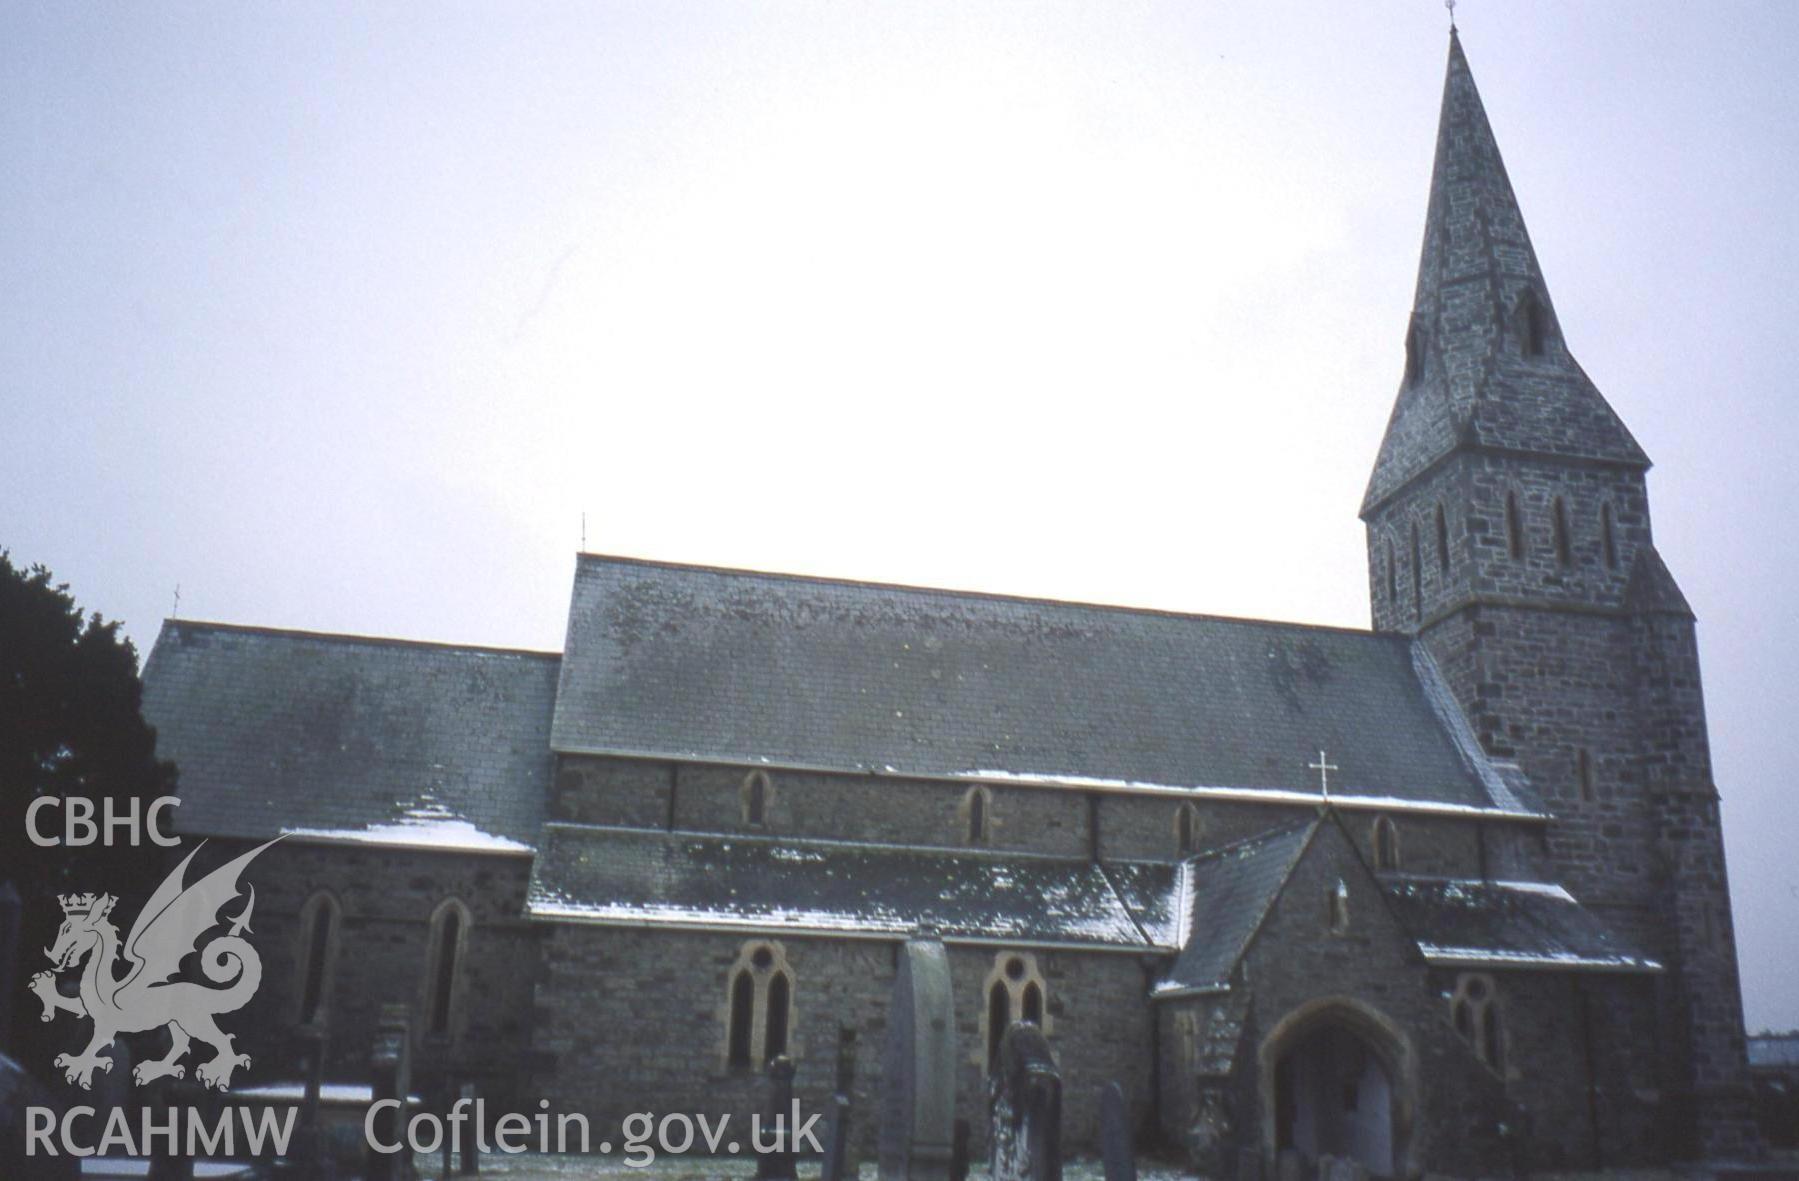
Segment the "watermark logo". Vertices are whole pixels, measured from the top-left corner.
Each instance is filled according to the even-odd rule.
[[[118,899],[108,894],[61,895],[64,920],[48,956],[55,967],[34,975],[30,985],[44,1005],[44,1022],[65,1011],[93,1021],[92,1036],[81,1054],[59,1054],[54,1061],[71,1084],[90,1089],[95,1071],[111,1071],[110,1048],[116,1036],[167,1027],[173,1044],[166,1057],[137,1065],[131,1075],[138,1086],[165,1077],[185,1078],[187,1067],[180,1062],[196,1040],[213,1049],[213,1057],[195,1066],[196,1079],[210,1087],[226,1091],[235,1070],[250,1066],[250,1058],[233,1050],[233,1036],[219,1029],[214,1018],[239,1009],[254,996],[263,975],[259,955],[247,939],[255,888],[240,890],[239,879],[249,863],[275,841],[270,841],[232,860],[189,886],[183,883],[198,846],[166,877],[143,905],[122,944],[110,916]],[[220,923],[219,912],[242,894],[248,897],[225,931],[201,943],[202,938]],[[184,958],[197,951],[206,983],[177,978]],[[59,972],[80,971],[78,995],[65,997],[56,987]]]

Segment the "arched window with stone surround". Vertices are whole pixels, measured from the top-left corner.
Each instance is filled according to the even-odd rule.
[[[959,810],[963,824],[963,842],[969,845],[985,845],[990,842],[992,819],[992,799],[990,791],[983,785],[974,785],[964,795]]]
[[[1034,954],[1020,951],[1002,951],[997,954],[984,986],[986,1002],[983,1023],[983,1041],[986,1051],[986,1067],[989,1073],[998,1068],[1000,1044],[1006,1029],[1015,1021],[1026,1021],[1038,1025],[1047,1037],[1050,1032],[1050,1021],[1047,1009],[1047,987]]]
[[[1559,565],[1566,567],[1572,565],[1572,543],[1569,518],[1566,503],[1563,497],[1555,496],[1552,502],[1552,530],[1556,557]]]
[[[1372,822],[1371,841],[1376,869],[1380,871],[1396,871],[1400,864],[1400,852],[1397,826],[1392,819],[1386,816],[1379,816]]]
[[[794,975],[780,943],[754,939],[743,944],[727,976],[728,988],[726,1003],[724,1060],[729,1071],[748,1071],[780,1055],[793,1056],[792,1033],[794,1014]]]
[[[1202,830],[1202,826],[1197,807],[1192,802],[1184,801],[1176,807],[1174,824],[1177,855],[1184,857],[1198,850]]]
[[[743,823],[749,827],[766,827],[772,785],[766,771],[756,770],[749,773],[744,779],[741,791],[742,815]]]
[[[1502,1020],[1493,979],[1483,973],[1461,973],[1450,999],[1451,1018],[1454,1028],[1481,1061],[1496,1071],[1504,1072],[1505,1059]]]
[[[433,1038],[454,1038],[459,1031],[462,1005],[463,967],[471,921],[467,907],[459,899],[449,898],[439,905],[432,915],[428,942],[424,1008],[426,1033]]]
[[[298,955],[300,989],[295,1021],[302,1025],[324,1024],[329,1015],[329,1000],[333,982],[342,909],[334,895],[327,891],[319,891],[311,896],[301,910]]]

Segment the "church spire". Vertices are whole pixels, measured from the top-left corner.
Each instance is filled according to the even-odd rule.
[[[1455,449],[1472,448],[1546,457],[1567,457],[1647,468],[1647,457],[1566,348],[1545,282],[1459,38],[1452,30],[1420,266],[1406,349],[1405,374],[1363,505],[1365,517],[1413,478]]]

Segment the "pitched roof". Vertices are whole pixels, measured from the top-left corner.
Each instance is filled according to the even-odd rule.
[[[586,556],[578,561],[551,742],[557,750],[964,779],[1018,779],[1075,786],[1283,792],[1300,801],[1317,799],[1317,778],[1307,767],[1322,747],[1333,761],[1332,795],[1346,805],[1359,795],[1395,805],[1528,812],[1473,740],[1449,723],[1430,663],[1403,636]]]
[[[1694,614],[1687,600],[1656,548],[1652,544],[1640,546],[1637,551],[1625,592],[1625,606],[1635,614],[1664,614],[1693,619]]]
[[[1649,459],[1567,349],[1558,327],[1549,292],[1459,38],[1452,33],[1412,321],[1417,357],[1400,389],[1363,502],[1364,516],[1415,475],[1460,446],[1468,446],[1576,457],[1647,468]],[[1547,337],[1540,356],[1524,356],[1517,343],[1525,299],[1534,299]]]
[[[1661,966],[1617,937],[1560,886],[1546,883],[1411,877],[1394,877],[1382,881],[1395,912],[1429,963],[1501,968],[1600,969],[1619,971],[1658,971]]]
[[[951,940],[1047,943],[1148,950],[1154,947],[1100,869],[1088,861],[971,850],[930,849],[811,840],[710,835],[550,823],[546,826],[527,895],[527,914],[534,918],[620,925],[685,926],[834,935],[901,935],[916,931]]]
[[[550,776],[549,728],[558,663],[555,655],[167,621],[145,666],[144,713],[158,732],[158,754],[179,765],[177,829],[192,834],[260,838],[291,830],[329,839],[500,851],[526,849],[536,841]]]
[[[1156,987],[1157,996],[1227,988],[1231,974],[1321,821],[1316,820],[1271,832],[1185,861],[1181,885],[1188,922],[1182,949],[1170,972]]]

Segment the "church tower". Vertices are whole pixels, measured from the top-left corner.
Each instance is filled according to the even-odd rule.
[[[1548,869],[1578,897],[1664,964],[1660,1001],[1666,1038],[1657,1090],[1673,1155],[1739,1156],[1753,1150],[1739,985],[1715,785],[1712,779],[1692,611],[1654,547],[1645,479],[1650,460],[1571,354],[1458,37],[1452,32],[1419,274],[1405,342],[1403,378],[1359,515],[1366,524],[1374,628],[1419,637],[1439,664],[1487,751],[1521,765],[1555,819],[1544,830]]]

